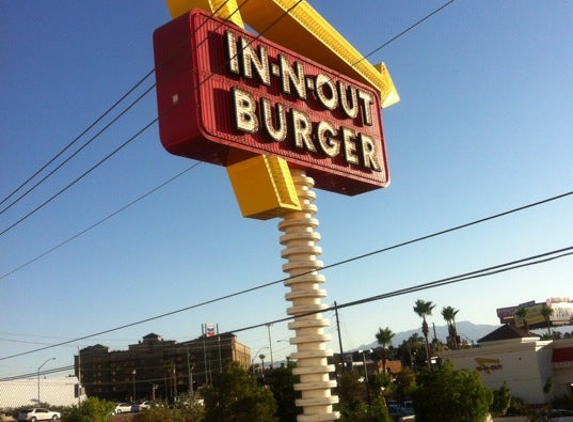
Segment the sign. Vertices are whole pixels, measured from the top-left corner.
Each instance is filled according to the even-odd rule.
[[[164,147],[173,154],[225,166],[262,154],[282,157],[294,168],[302,168],[314,179],[316,188],[352,195],[387,186],[389,179],[379,100],[375,90],[275,44],[255,36],[204,11],[194,10],[155,30],[154,43],[160,139]]]
[[[500,359],[477,358],[474,358],[477,364],[476,368],[479,372],[483,372],[489,375],[493,371],[497,371],[502,370],[503,366]]]

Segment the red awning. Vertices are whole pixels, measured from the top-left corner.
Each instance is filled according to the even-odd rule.
[[[573,366],[573,347],[568,347],[566,348],[557,348],[553,349],[552,362],[554,366]]]

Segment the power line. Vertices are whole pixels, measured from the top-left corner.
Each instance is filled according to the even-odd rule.
[[[337,304],[336,308],[341,309],[362,305],[370,302],[377,301],[433,288],[440,287],[469,280],[492,276],[505,272],[514,270],[534,265],[538,265],[573,255],[573,246],[567,247],[488,267],[429,282],[416,285],[401,289],[345,303]],[[107,333],[162,317],[161,315],[134,323],[67,341],[5,357],[0,358],[1,361],[76,342],[99,335],[103,333]],[[283,323],[300,317],[334,310],[336,306],[330,306],[328,308],[295,316],[291,316],[246,327],[238,328],[224,332],[218,334],[220,335],[231,334],[263,327],[273,324]],[[14,376],[16,377],[5,378],[1,380],[17,379],[24,376]],[[211,303],[214,301],[209,301],[192,306],[195,307],[201,306],[206,303]],[[169,313],[169,315],[186,310],[192,307],[187,308]],[[62,372],[58,370],[52,370],[55,372]]]
[[[450,0],[429,14],[417,21],[413,24],[393,37],[376,48],[370,52],[358,61],[352,65],[352,67],[379,51],[410,31],[439,12],[446,8],[448,6],[457,0]]]
[[[293,320],[293,319],[333,310],[357,306],[371,302],[390,298],[442,286],[478,278],[486,277],[513,270],[529,266],[537,265],[559,259],[569,256],[573,256],[573,245],[562,249],[552,251],[494,266],[446,278],[433,281],[386,293],[365,298],[350,302],[343,303],[328,307],[324,309],[295,316],[291,316],[247,327],[235,329],[221,334],[235,333],[263,327],[269,324],[273,324],[285,322]]]
[[[104,132],[122,117],[151,91],[155,85],[153,85],[147,89],[126,108],[113,119],[79,148],[35,184],[23,193],[21,195],[0,211],[0,216],[4,213],[35,189],[70,161]],[[46,167],[45,166],[35,174],[36,175]],[[31,180],[30,178],[26,183]],[[49,162],[53,162],[53,159]]]
[[[27,179],[23,182],[1,201],[0,206],[8,200],[60,157],[87,133],[98,124],[117,107],[151,76],[155,72],[156,68],[152,68],[133,86],[112,105],[69,143],[53,157],[49,160]],[[117,116],[107,125],[47,175],[32,187],[25,192],[8,206],[0,211],[0,215],[6,211],[18,202],[46,180],[98,137],[152,90],[156,86],[153,84],[139,97],[130,104]],[[213,17],[220,9],[222,9],[229,0],[225,0],[209,17]],[[186,44],[184,42],[173,48],[173,52],[183,47]],[[228,18],[232,17],[238,10],[237,8]],[[247,0],[241,7],[249,1]]]
[[[138,88],[149,76],[153,74],[154,69],[152,69],[131,88],[103,113],[69,143],[59,152],[36,171],[17,187],[0,202],[0,206],[13,196],[50,165],[61,156],[88,132],[107,116],[110,113],[126,98]],[[2,213],[8,208],[6,208],[0,212]],[[21,199],[20,196],[17,201]],[[86,146],[85,144],[82,148]]]
[[[159,185],[108,215],[79,232],[49,249],[1,276],[0,279],[1,280],[28,266],[44,257],[69,243],[79,237],[95,228],[119,214],[157,191],[203,163],[201,162],[195,162],[193,165],[173,176]]]
[[[0,237],[34,214],[46,205],[48,204],[71,187],[77,183],[110,158],[120,151],[126,146],[138,137],[158,121],[157,117],[141,129],[134,135],[127,140],[82,174],[41,204],[2,231],[0,233]]]
[[[537,265],[573,255],[573,246],[564,248],[508,262],[445,278],[426,283],[424,283],[393,291],[357,300],[335,305],[338,309],[348,308],[365,304],[370,302],[377,301],[429,289],[479,278],[487,277],[529,266]],[[336,308],[332,306],[325,309],[313,312],[309,312],[303,315],[291,316],[246,327],[237,328],[226,332],[219,333],[219,335],[231,334],[263,327],[273,324],[283,323],[304,316],[332,311]],[[77,341],[77,339],[69,342],[57,344],[39,349],[4,358],[0,358],[2,360],[35,352]],[[40,374],[47,374],[56,373],[74,369],[73,365],[64,367],[49,369]],[[36,373],[26,374],[3,378],[0,381],[6,381],[30,377],[38,374]],[[208,346],[211,348],[217,347],[215,346]]]
[[[62,167],[118,120],[129,110],[156,86],[153,84],[123,111],[117,116],[107,125],[65,160],[38,182],[21,195],[9,205],[0,211],[0,215],[9,209],[32,191]],[[157,69],[155,68],[150,71],[127,92],[87,128],[54,157],[50,160],[35,173],[18,187],[1,202],[0,205],[12,196],[58,158],[78,140],[86,133],[98,123],[150,76]],[[0,236],[9,231],[34,214],[55,199],[69,188],[74,185],[114,155],[128,143],[135,138],[153,124],[160,119],[156,118],[125,143],[101,160],[95,165],[57,193],[9,226],[0,233]],[[355,63],[350,66],[354,66],[381,49],[443,9],[456,0],[450,0],[450,1],[418,21]],[[243,49],[247,47],[257,40],[266,32],[287,15],[303,1],[299,0],[285,11],[276,19],[272,22],[251,41]],[[213,72],[198,84],[197,89],[215,74]],[[209,16],[212,17],[229,1],[227,0]],[[237,9],[231,13],[227,20],[231,18],[233,14],[237,13],[246,2]],[[225,63],[220,67],[225,67]],[[233,58],[229,58],[227,62]]]
[[[159,116],[150,122],[124,143],[110,154],[96,164],[54,195],[27,214],[5,229],[0,232],[0,236],[1,236],[15,227],[55,199],[69,188],[78,182],[114,155],[125,146],[159,120]],[[246,48],[261,37],[266,32],[287,15],[292,10],[302,2],[302,0],[298,0],[297,2],[285,11],[265,28],[265,29],[255,36],[253,40],[245,45],[242,49]],[[214,76],[215,72],[213,72],[200,82],[194,89],[197,90],[205,83]],[[234,57],[229,58],[226,62],[221,65],[218,70],[223,68],[240,53],[238,51]],[[143,98],[150,90],[154,88],[155,84],[154,83],[142,96]],[[212,18],[217,11],[225,5],[223,3],[216,11],[211,14],[209,18]],[[234,13],[238,12],[238,8],[228,17],[230,18]],[[169,57],[162,63],[164,64],[169,58]],[[207,40],[206,39],[199,44],[201,44]],[[100,135],[97,133],[96,137]],[[48,177],[53,173],[52,171]],[[9,207],[13,205],[12,203]]]

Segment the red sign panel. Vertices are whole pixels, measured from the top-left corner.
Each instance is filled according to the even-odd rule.
[[[288,161],[291,167],[304,168],[309,176],[315,178],[315,187],[351,195],[387,186],[389,179],[379,101],[375,90],[241,29],[200,10],[195,10],[157,29],[153,36],[155,57],[160,138],[165,148],[174,154],[221,165],[227,165],[260,154],[279,156]]]

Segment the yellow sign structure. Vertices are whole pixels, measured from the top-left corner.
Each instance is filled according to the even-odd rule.
[[[229,176],[243,216],[263,220],[277,217],[293,211],[297,211],[301,209],[300,203],[290,173],[287,162],[282,158],[263,155],[241,161],[226,168]]]
[[[173,19],[180,16],[194,8],[198,8],[213,13],[222,19],[229,20],[239,27],[244,28],[244,25],[240,14],[238,8],[236,0],[166,0],[168,8]]]

